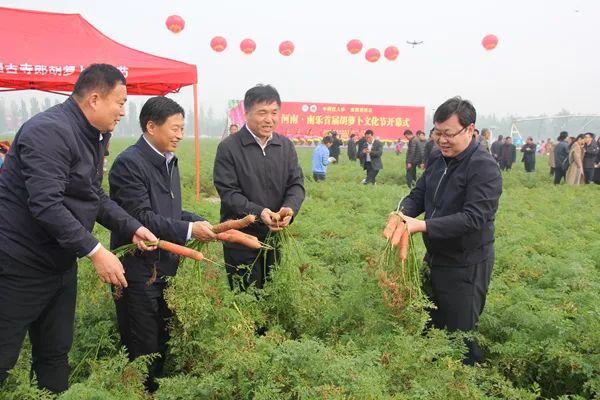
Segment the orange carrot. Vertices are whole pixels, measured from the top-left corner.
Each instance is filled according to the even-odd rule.
[[[235,229],[231,229],[227,231],[226,232],[226,233],[230,233],[236,235],[238,235],[246,237],[251,240],[258,241],[258,239],[257,237],[246,233]]]
[[[159,240],[157,246],[159,249],[181,256],[193,259],[197,261],[200,261],[204,259],[204,257],[202,253],[184,246],[183,246],[163,240]]]
[[[221,233],[227,231],[231,229],[235,229],[239,230],[244,228],[255,222],[257,216],[250,214],[241,219],[233,220],[229,220],[219,224],[213,226],[212,229],[214,233]]]
[[[390,239],[391,243],[395,246],[398,246],[402,237],[402,235],[406,228],[404,223],[401,221],[399,221]]]
[[[240,234],[235,233],[229,230],[224,232],[218,233],[216,236],[217,240],[229,243],[235,243],[243,245],[243,246],[255,249],[261,249],[262,247],[261,243],[259,242],[257,238],[250,235]]]
[[[389,240],[396,229],[400,221],[400,216],[397,214],[393,213],[389,216],[387,224],[383,232],[384,237]]]
[[[408,256],[409,240],[409,235],[410,235],[408,230],[405,225],[402,235],[400,239],[400,258],[402,262],[406,261],[406,260]]]

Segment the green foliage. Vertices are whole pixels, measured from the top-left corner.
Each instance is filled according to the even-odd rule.
[[[383,157],[384,168],[374,186],[363,186],[364,171],[343,156],[339,164],[329,166],[326,182],[314,183],[310,177],[311,148],[299,148],[299,158],[306,175],[306,200],[293,225],[289,228],[285,256],[262,292],[231,293],[223,266],[185,261],[165,292],[175,314],[170,323],[171,338],[166,370],[154,399],[534,399],[542,398],[591,399],[600,397],[600,232],[597,227],[600,211],[595,207],[600,189],[596,186],[578,187],[552,186],[543,158],[538,160],[538,171],[526,175],[518,162],[513,171],[504,174],[504,190],[497,219],[496,261],[486,306],[477,335],[488,356],[483,366],[467,367],[461,362],[465,349],[462,337],[435,330],[424,331],[428,316],[421,303],[398,314],[386,306],[377,276],[377,262],[386,243],[381,233],[389,213],[406,193],[404,159],[386,151]],[[149,399],[142,387],[146,359],[130,363],[120,350],[112,298],[87,261],[80,263],[75,343],[69,359],[72,369],[71,388],[61,399]],[[195,203],[193,145],[180,146],[179,154],[185,208],[207,217],[212,223],[218,220],[219,206],[212,180],[212,164],[217,142],[206,141],[201,144],[201,203]],[[30,353],[26,345],[18,364],[0,394],[0,399],[45,399],[50,397],[28,382]],[[201,251],[210,259],[222,265],[222,246],[212,243]],[[116,139],[111,146],[111,159],[129,143]],[[418,235],[414,239],[417,256],[425,251]],[[95,232],[107,244],[109,235],[100,227]],[[266,334],[259,337],[256,330],[267,327]]]

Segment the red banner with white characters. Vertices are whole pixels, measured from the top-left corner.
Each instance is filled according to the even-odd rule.
[[[276,129],[277,132],[292,138],[301,138],[322,137],[330,131],[335,131],[344,139],[348,138],[350,134],[354,133],[361,137],[366,129],[372,129],[376,138],[395,140],[403,138],[403,133],[407,128],[414,132],[424,129],[425,107],[346,104],[327,103],[291,102],[282,102],[279,123]],[[233,117],[241,114],[238,109],[241,104],[234,108],[230,102],[230,118],[232,122],[244,123]]]

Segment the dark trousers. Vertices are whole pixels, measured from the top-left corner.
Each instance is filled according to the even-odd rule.
[[[558,166],[556,166],[554,170],[554,184],[560,184],[561,180],[562,180],[565,178],[566,170]]]
[[[317,172],[313,172],[313,178],[315,182],[322,181],[324,181],[326,178],[326,174],[324,173]]]
[[[528,172],[533,172],[535,169],[535,159],[531,160],[525,160],[524,163],[525,171]]]
[[[169,336],[167,322],[172,316],[172,312],[168,307],[164,297],[164,291],[166,284],[162,282],[158,282],[148,285],[144,282],[129,282],[128,287],[123,289],[121,297],[115,300],[117,320],[122,344],[127,350],[129,359],[133,360],[142,355],[155,353],[159,355],[149,364],[148,376],[145,383],[146,388],[153,393],[158,387],[155,379],[163,376],[164,360]]]
[[[425,282],[426,291],[437,308],[430,311],[432,325],[439,329],[446,329],[450,332],[459,331],[474,331],[484,307],[491,277],[494,260],[493,250],[489,259],[481,263],[462,267],[456,267],[430,266],[430,273]],[[469,366],[483,361],[483,351],[475,340],[467,340],[468,351],[463,362]]]
[[[378,175],[379,171],[380,170],[376,170],[372,167],[372,163],[369,161],[365,161],[364,168],[366,171],[366,178],[364,182],[366,184],[370,184],[368,183],[374,184],[376,180],[376,176]]]
[[[59,393],[67,389],[69,376],[68,353],[72,347],[77,286],[77,269],[75,264],[64,273],[56,273],[36,271],[0,253],[0,384],[7,378],[8,372],[16,363],[25,336],[28,331],[32,349],[32,371],[37,378],[38,386],[54,393]]]
[[[265,283],[269,278],[271,266],[275,264],[279,253],[277,250],[263,251],[259,251],[240,246],[232,247],[228,246],[224,247],[224,259],[230,287],[233,291],[234,283],[239,285],[240,290],[244,291],[252,285],[259,289],[263,288]]]
[[[551,175],[553,176],[555,171],[555,167],[550,167],[550,175]]]
[[[507,171],[512,169],[512,161],[506,161],[501,159],[500,162],[500,168],[501,170],[505,170]]]
[[[407,165],[406,174],[406,181],[408,188],[412,188],[416,182],[417,178],[417,165],[415,164],[410,164],[412,165],[409,169]]]
[[[584,168],[584,173],[585,183],[587,184],[592,183],[594,182],[594,178],[595,170],[594,168]]]

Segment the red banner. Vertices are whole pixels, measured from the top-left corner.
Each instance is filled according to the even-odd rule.
[[[407,128],[414,132],[424,129],[425,107],[345,104],[321,103],[283,102],[278,126],[276,131],[289,137],[302,139],[311,138],[319,138],[325,135],[330,131],[336,131],[342,138],[347,139],[352,132],[361,137],[366,129],[371,129],[377,138],[393,140],[404,139],[403,133]],[[230,101],[229,108],[230,123],[244,124],[244,116],[243,103],[238,101]]]
[[[389,139],[396,140],[403,137],[403,133],[407,128],[414,132],[424,129],[425,110],[423,107],[345,104],[288,102],[283,102],[277,132],[290,137],[322,137],[330,131],[336,131],[343,139],[348,138],[350,134],[354,133],[361,137],[366,129],[372,129],[375,136],[381,139]]]

